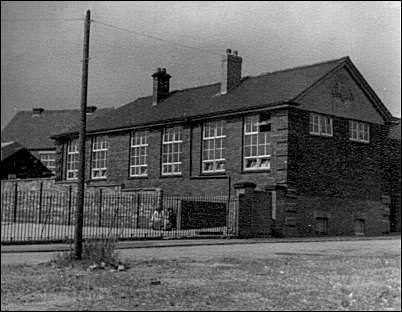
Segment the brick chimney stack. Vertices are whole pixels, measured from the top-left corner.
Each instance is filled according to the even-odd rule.
[[[221,83],[221,89],[220,94],[226,94],[240,83],[241,79],[241,72],[242,58],[238,54],[236,50],[232,53],[231,49],[227,49],[226,54],[222,59]]]
[[[153,93],[152,104],[153,106],[157,105],[160,101],[168,97],[169,95],[169,79],[172,77],[166,72],[166,68],[157,68],[157,71],[152,75],[153,79]]]

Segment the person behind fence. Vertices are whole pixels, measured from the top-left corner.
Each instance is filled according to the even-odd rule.
[[[176,220],[175,222],[176,216],[175,218],[174,212],[172,208],[170,208],[166,211],[160,208],[156,208],[151,218],[151,221],[152,229],[157,230],[163,230],[170,231],[175,226]]]
[[[157,208],[152,215],[151,219],[151,223],[152,229],[157,230],[161,230],[163,226],[163,209],[159,208]]]

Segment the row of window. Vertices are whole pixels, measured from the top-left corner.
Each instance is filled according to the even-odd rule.
[[[316,114],[310,114],[309,124],[309,128],[310,134],[326,136],[333,136],[333,122],[332,118],[327,116]],[[360,122],[352,120],[349,120],[349,139],[353,141],[365,142],[368,143],[369,141],[369,123]]]
[[[269,131],[270,131],[270,120],[269,115],[253,115],[245,118],[244,129],[244,169],[249,170],[270,169],[271,147]],[[205,122],[203,129],[202,152],[202,173],[221,173],[225,172],[225,140],[226,136],[225,131],[225,120]],[[161,171],[163,176],[178,175],[182,173],[183,136],[181,127],[164,128],[162,139],[162,147],[161,154],[162,158]],[[130,145],[130,166],[129,173],[130,177],[146,177],[148,174],[148,156],[149,152],[148,135],[147,131],[135,131],[132,135]],[[106,161],[108,146],[106,137],[102,136],[98,136],[93,139],[91,153],[91,179],[97,179],[106,178],[107,172]],[[77,140],[72,140],[67,144],[66,167],[66,176],[67,180],[77,179],[78,171],[79,154]]]
[[[270,135],[271,127],[270,114],[265,113],[245,117],[243,133],[243,167],[245,171],[262,170],[270,170],[272,149]],[[218,120],[204,123],[202,139],[202,173],[225,173],[225,138],[225,120]],[[182,127],[178,126],[164,129],[162,136],[161,158],[161,174],[165,176],[174,175],[180,175],[182,172],[183,140]],[[148,162],[149,148],[147,131],[134,131],[131,137],[130,148],[129,173],[130,177],[146,177],[148,173]],[[107,178],[107,168],[106,163],[108,147],[106,136],[97,136],[92,140],[91,157],[91,179],[98,179]],[[332,117],[315,114],[310,114],[310,122],[309,126],[311,134],[333,136]],[[66,180],[76,179],[78,172],[78,157],[79,153],[76,139],[67,144],[66,168]],[[350,140],[369,142],[369,128],[368,124],[350,120]]]

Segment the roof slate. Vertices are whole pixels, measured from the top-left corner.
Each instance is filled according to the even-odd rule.
[[[34,116],[31,111],[19,111],[1,132],[1,142],[14,141],[18,142],[28,149],[55,149],[54,141],[49,136],[62,132],[70,131],[72,129],[77,129],[80,121],[80,109],[73,109],[71,110],[45,110],[39,115]],[[114,108],[108,108],[104,109],[99,109],[92,114],[87,116],[88,121],[103,113],[110,112]]]
[[[225,95],[220,95],[220,83],[213,84],[171,92],[170,96],[156,105],[152,107],[152,96],[144,97],[115,109],[112,113],[98,117],[89,122],[87,126],[88,132],[93,132],[132,127],[166,121],[226,112],[243,110],[256,107],[268,106],[286,102],[292,100],[326,74],[348,59],[348,57],[342,58],[321,63],[274,72],[252,77],[245,77],[238,86]]]

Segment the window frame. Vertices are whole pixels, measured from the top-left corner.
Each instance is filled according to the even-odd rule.
[[[260,130],[261,118],[263,114],[262,113],[256,114],[244,116],[243,121],[243,136],[242,143],[243,141],[242,156],[242,166],[243,172],[253,172],[264,171],[266,172],[271,170],[272,151],[271,130],[261,132]],[[251,159],[255,159],[258,167],[247,167],[247,161]],[[253,154],[253,147],[255,147],[255,155],[251,155],[247,156],[246,149],[250,147],[250,153],[248,154]],[[259,150],[261,145],[265,146],[264,147],[264,154],[260,155]],[[267,161],[268,166],[264,167],[260,166],[263,160]],[[263,133],[264,137],[264,143],[260,145],[260,137]],[[250,136],[250,144],[246,144],[247,140],[247,136]],[[253,138],[255,138],[256,144],[253,144]],[[248,119],[252,119],[250,123],[248,123]],[[254,120],[257,119],[258,121]]]
[[[130,178],[143,177],[148,177],[148,162],[149,150],[148,135],[148,131],[143,130],[141,131],[132,131],[130,139],[130,143],[129,176]],[[131,169],[140,168],[141,171],[142,166],[146,168],[146,173],[133,174]],[[141,157],[145,157],[145,164],[139,164],[139,165],[133,164],[132,159],[139,158],[141,162]],[[140,144],[136,144],[137,135],[139,135],[140,140]],[[141,155],[141,149],[145,147],[145,155]],[[139,153],[137,156],[134,150],[139,149]],[[142,142],[144,137],[145,144]]]
[[[107,177],[107,161],[108,143],[107,136],[96,136],[92,138],[91,147],[91,179],[95,180],[106,179]],[[93,163],[100,162],[104,162],[104,166],[102,167],[99,166],[95,167]],[[102,153],[104,153],[104,158],[97,158],[97,154],[98,155]],[[95,176],[94,173],[96,172],[100,172],[101,176]],[[102,176],[102,171],[106,172]]]
[[[47,168],[54,174],[56,169],[56,151],[39,151],[39,159],[46,167]],[[42,159],[43,154],[44,155],[48,155],[46,156],[52,155],[54,156],[53,159]],[[54,163],[54,165],[50,166],[47,163],[50,161]]]
[[[183,163],[182,159],[183,151],[183,126],[174,126],[172,127],[167,127],[163,128],[162,134],[161,155],[161,176],[175,176],[182,175],[182,167]],[[173,160],[175,154],[177,153],[178,161],[170,161],[164,162],[164,156],[167,155],[167,160]],[[165,172],[164,169],[169,167],[173,169],[169,172]],[[178,171],[172,171],[176,166],[181,170]],[[175,153],[174,148],[177,145],[177,150]],[[169,140],[170,135],[172,136],[172,140]],[[167,152],[165,152],[165,145],[167,149]]]
[[[79,155],[78,140],[79,139],[72,139],[67,142],[66,155],[66,180],[68,181],[73,180],[77,180],[78,178]],[[71,162],[71,164],[76,164],[77,169],[68,169],[72,167],[74,168],[76,166],[69,166]],[[74,150],[70,150],[70,146],[75,146]],[[73,173],[73,177],[69,177],[69,173]],[[73,159],[68,159],[70,155]]]
[[[370,123],[354,120],[349,120],[349,140],[351,141],[365,143],[370,143]],[[364,138],[360,138],[360,134],[362,134]],[[354,132],[356,135],[356,137],[353,137]],[[362,126],[362,129],[360,129],[360,126]]]
[[[226,137],[225,132],[225,123],[226,123],[224,119],[218,119],[220,120],[207,121],[203,123],[202,131],[201,162],[201,174],[213,174],[217,173],[220,174],[226,171],[225,167],[226,163],[224,142]],[[205,159],[205,151],[212,151],[213,155],[212,159]],[[205,170],[204,165],[208,163],[212,163],[212,170]],[[210,142],[214,143],[212,149],[205,149]],[[216,158],[217,150],[221,150],[221,158]],[[217,163],[223,163],[223,169],[217,169]],[[217,141],[221,141],[221,147],[217,149]],[[207,130],[209,128],[209,136],[206,136]],[[218,133],[218,129],[222,129],[220,135]],[[211,136],[210,134],[212,129],[213,133]]]
[[[328,137],[333,137],[333,118],[327,115],[309,112],[309,134],[312,135],[316,135]],[[330,130],[329,132],[327,131]]]

